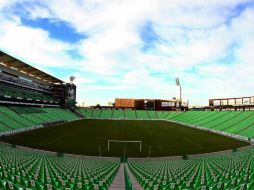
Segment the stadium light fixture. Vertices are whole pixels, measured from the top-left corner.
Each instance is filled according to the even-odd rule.
[[[178,77],[177,77],[175,81],[176,81],[176,86],[180,86],[180,81]]]
[[[70,84],[74,84],[73,83],[75,79],[75,76],[70,76]]]
[[[180,98],[179,107],[181,107],[182,103],[182,89],[180,83],[180,79],[177,77],[175,81],[176,81],[176,86],[179,86],[180,94]]]

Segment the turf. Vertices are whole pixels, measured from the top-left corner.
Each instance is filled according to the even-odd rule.
[[[169,156],[204,153],[236,148],[248,145],[248,143],[240,141],[216,134],[191,128],[181,125],[165,121],[137,121],[115,120],[88,120],[86,119],[40,129],[35,130],[7,137],[2,137],[1,140],[10,143],[34,148],[66,153],[99,156],[99,146],[101,147],[101,156],[123,156],[124,154],[129,157],[147,157],[151,145],[150,157]],[[107,150],[107,139],[124,140],[142,140],[142,151],[139,153],[139,143],[112,143],[110,146],[110,151]]]

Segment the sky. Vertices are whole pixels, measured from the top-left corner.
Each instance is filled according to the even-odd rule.
[[[31,65],[68,82],[70,76],[76,76],[75,83],[77,87],[77,100],[78,104],[92,105],[97,104],[106,105],[117,97],[128,98],[148,98],[169,99],[178,95],[175,85],[175,78],[179,76],[184,100],[189,100],[190,105],[208,105],[209,98],[253,96],[254,78],[254,1],[250,0],[150,0],[25,0],[0,0],[0,49],[22,60]]]

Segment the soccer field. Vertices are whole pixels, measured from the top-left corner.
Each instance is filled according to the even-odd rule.
[[[12,136],[0,138],[1,140],[9,143],[40,149],[66,153],[100,156],[100,149],[102,156],[121,156],[125,155],[129,157],[147,157],[150,149],[150,157],[167,156],[204,153],[236,148],[248,145],[248,143],[240,141],[216,134],[191,128],[181,125],[165,121],[145,121],[113,120],[91,120],[85,119],[54,126],[39,129]],[[140,153],[139,143],[110,143],[110,149],[108,152],[108,140],[137,141],[142,141],[142,150]]]

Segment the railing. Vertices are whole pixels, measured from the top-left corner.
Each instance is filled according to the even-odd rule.
[[[45,127],[42,125],[35,125],[37,126],[33,126],[28,128],[12,129],[14,130],[0,132],[0,136],[8,136],[24,132],[40,128]]]
[[[25,132],[37,129],[42,128],[48,127],[52,125],[58,125],[68,121],[64,120],[56,120],[58,121],[46,122],[42,124],[38,125],[37,125],[30,127],[27,128],[23,127],[25,128],[13,129],[14,130],[0,132],[0,136],[9,136],[14,135],[16,134]]]
[[[136,190],[133,186],[128,174],[128,171],[127,173],[126,169],[124,165],[124,170],[125,184],[125,190]]]
[[[228,133],[223,131],[212,129],[207,128],[195,125],[191,125],[183,122],[173,121],[175,120],[168,120],[171,122],[176,123],[190,127],[205,131],[207,131],[219,134],[233,138],[243,141],[245,141],[250,142],[248,141],[254,142],[254,139],[252,138],[250,138],[243,136],[235,134]]]

